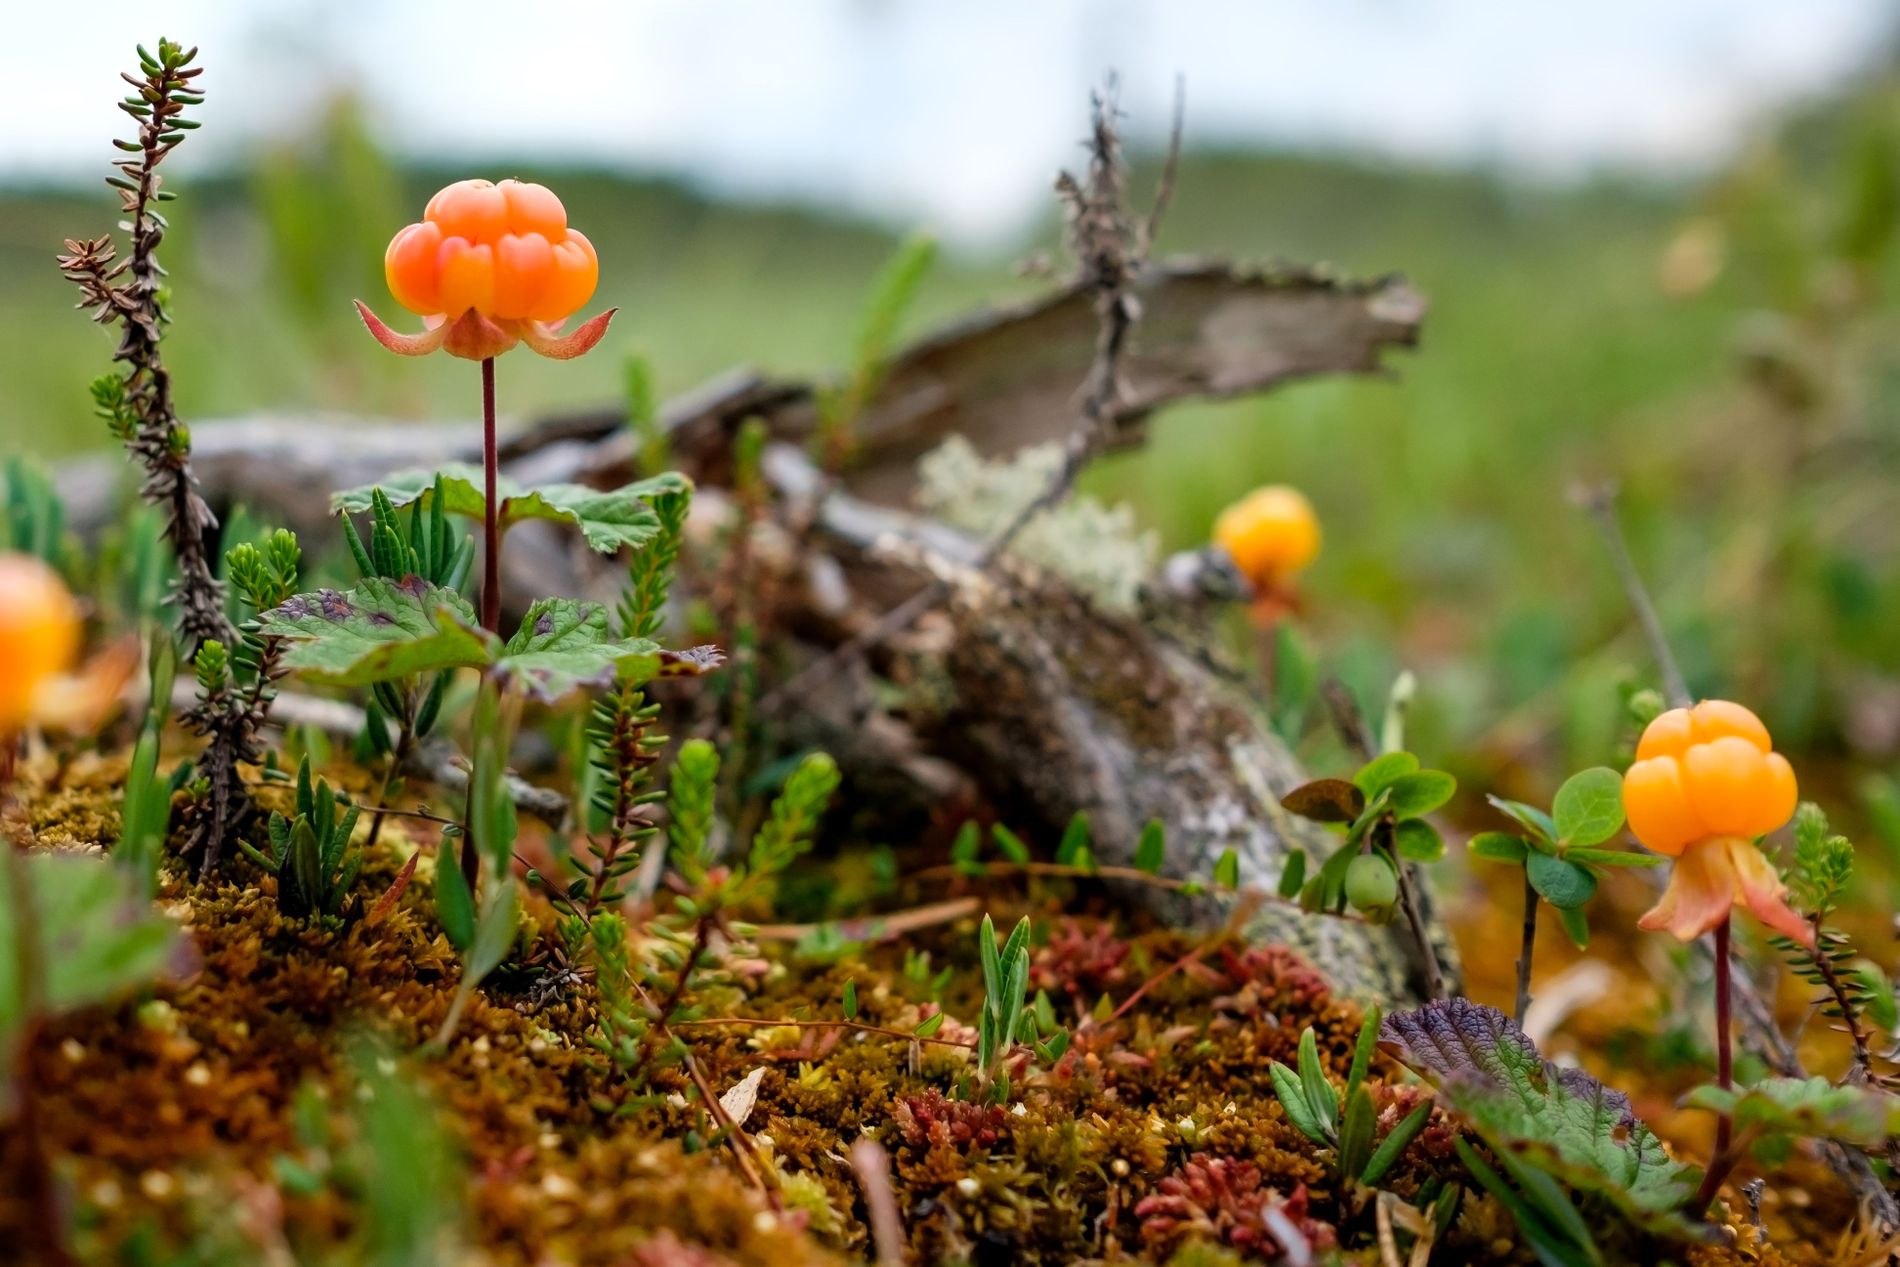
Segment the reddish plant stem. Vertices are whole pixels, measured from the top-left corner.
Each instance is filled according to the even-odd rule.
[[[493,633],[500,633],[500,554],[501,540],[497,491],[498,465],[496,426],[494,359],[490,357],[482,360],[484,494],[484,576],[482,598],[482,619],[484,628]]]
[[[1730,918],[1725,917],[1714,931],[1714,961],[1717,1059],[1717,1083],[1724,1090],[1732,1089]],[[1735,1165],[1732,1115],[1725,1111],[1718,1115],[1714,1154],[1694,1202],[1698,1209],[1706,1209]]]
[[[1531,883],[1527,869],[1524,876],[1524,901],[1521,951],[1518,963],[1514,1015],[1517,1024],[1522,1027],[1531,1002],[1531,982],[1534,947],[1538,916],[1539,895]]]

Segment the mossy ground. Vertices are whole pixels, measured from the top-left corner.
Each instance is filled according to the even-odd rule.
[[[407,850],[433,847],[431,834],[392,823],[361,874],[352,918],[322,926],[282,918],[270,879],[239,860],[207,885],[168,865],[160,901],[189,928],[199,966],[140,1002],[65,1018],[41,1032],[34,1058],[45,1134],[72,1202],[77,1246],[88,1261],[365,1261],[377,1180],[363,1140],[364,1039],[376,1043],[371,1072],[420,1089],[436,1107],[454,1157],[449,1194],[417,1197],[458,1213],[461,1236],[440,1242],[445,1260],[499,1263],[798,1264],[871,1257],[864,1197],[847,1155],[862,1135],[884,1145],[914,1260],[927,1263],[1226,1262],[1272,1254],[1268,1206],[1348,1262],[1380,1262],[1370,1201],[1336,1182],[1325,1153],[1289,1125],[1270,1088],[1269,1064],[1291,1061],[1309,1024],[1335,1077],[1343,1077],[1361,1016],[1291,951],[1192,938],[1121,909],[1087,887],[985,890],[998,922],[1031,912],[1048,932],[1034,970],[1076,1038],[1055,1068],[1021,1077],[1007,1108],[953,1099],[970,1057],[960,1049],[833,1029],[707,1026],[690,1031],[693,1051],[716,1089],[765,1070],[746,1130],[777,1174],[777,1193],[755,1192],[731,1165],[678,1066],[655,1071],[652,1103],[629,1104],[625,1081],[588,1047],[594,996],[586,980],[550,989],[547,966],[510,962],[479,991],[445,1051],[422,1050],[448,1011],[460,968],[418,881],[374,924],[360,916],[394,881]],[[862,1021],[909,1032],[937,1000],[951,1016],[939,1036],[960,1034],[979,1009],[974,915],[837,957],[805,959],[788,942],[767,942],[734,1016],[837,1019],[846,980],[854,981]],[[88,848],[116,836],[112,761],[64,767],[27,792],[12,829],[45,847]],[[1508,1215],[1488,1198],[1471,1194],[1433,1262],[1529,1263]],[[1385,1186],[1409,1199],[1430,1176],[1454,1168],[1451,1124],[1436,1120],[1409,1148]],[[0,1245],[17,1245],[28,1220],[17,1141],[9,1137],[0,1189]],[[1382,1135],[1425,1094],[1380,1056],[1372,1079]],[[1830,1262],[1821,1250],[1790,1257],[1744,1237],[1742,1247],[1697,1249],[1684,1260],[1701,1266]],[[906,951],[953,970],[939,1000]],[[1085,1020],[1104,996],[1117,1006],[1146,986],[1136,1005],[1109,1022]],[[536,903],[534,936],[550,939],[553,913]],[[893,906],[943,896],[897,888]]]

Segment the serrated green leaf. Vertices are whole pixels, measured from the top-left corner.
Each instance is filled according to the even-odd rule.
[[[1585,846],[1596,845],[1616,835],[1623,825],[1622,780],[1617,771],[1604,767],[1597,767],[1574,774],[1559,789],[1553,803],[1551,818],[1559,841],[1570,845]]]
[[[1445,855],[1445,844],[1441,835],[1430,823],[1422,819],[1406,819],[1396,823],[1395,836],[1397,851],[1402,858],[1415,862],[1428,863],[1437,861]]]
[[[261,635],[285,638],[284,668],[332,686],[360,686],[457,668],[487,666],[499,649],[498,640],[481,629],[473,609],[458,595],[414,577],[397,582],[369,576],[348,591],[325,590],[296,596],[258,617]]]
[[[1387,811],[1400,819],[1414,818],[1433,812],[1449,802],[1456,791],[1456,780],[1446,772],[1434,770],[1420,770],[1402,775],[1388,781],[1383,790],[1388,793]]]
[[[1545,1062],[1523,1032],[1504,1013],[1459,997],[1386,1017],[1380,1040],[1395,1056],[1437,1085],[1446,1103],[1466,1119],[1500,1158],[1507,1156],[1570,1187],[1602,1197],[1649,1231],[1679,1236],[1689,1229],[1681,1210],[1697,1186],[1699,1171],[1672,1161],[1662,1143],[1634,1113],[1627,1097],[1579,1069],[1560,1069]]]
[[[663,523],[650,504],[657,497],[688,492],[692,485],[677,473],[666,473],[607,492],[573,484],[557,484],[528,489],[503,475],[497,479],[502,531],[524,520],[541,519],[566,523],[579,528],[591,549],[611,555],[624,547],[640,547],[660,533]],[[332,509],[356,513],[369,510],[378,486],[398,508],[420,499],[433,500],[438,474],[447,512],[479,520],[484,516],[483,473],[479,467],[457,463],[436,470],[403,472],[381,482],[344,491],[333,496]]]
[[[1142,831],[1133,860],[1133,867],[1147,874],[1157,874],[1165,860],[1165,829],[1159,818],[1149,821]]]
[[[1860,1087],[1836,1087],[1824,1077],[1770,1078],[1746,1088],[1697,1087],[1684,1098],[1685,1106],[1732,1114],[1737,1131],[1755,1131],[1806,1138],[1829,1138],[1860,1147],[1873,1147],[1900,1133],[1900,1098]]]
[[[1488,831],[1473,835],[1467,842],[1468,853],[1472,856],[1496,861],[1523,865],[1529,849],[1521,837],[1506,832]]]
[[[564,598],[538,600],[528,609],[521,626],[494,661],[492,671],[497,680],[543,702],[554,702],[586,687],[608,685],[620,680],[639,686],[659,672],[659,644],[643,638],[619,639],[611,635],[608,608],[602,604]]]
[[[1574,909],[1582,906],[1594,896],[1597,888],[1596,877],[1588,868],[1564,858],[1533,851],[1526,858],[1526,870],[1532,887],[1554,906],[1564,909]]]
[[[190,964],[191,945],[178,924],[158,913],[141,895],[138,879],[102,856],[35,850],[0,868],[0,1042],[10,1042],[12,1028],[19,1023],[20,988],[16,920],[19,900],[31,900],[37,921],[37,956],[42,972],[40,1006],[49,1016],[109,1001]],[[13,882],[22,877],[31,896],[14,893]]]

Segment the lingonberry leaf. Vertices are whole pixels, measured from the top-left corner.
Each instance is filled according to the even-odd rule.
[[[1419,817],[1440,808],[1450,800],[1456,791],[1456,781],[1452,775],[1439,770],[1419,770],[1393,779],[1384,786],[1389,795],[1388,809],[1397,818],[1401,820]]]
[[[1530,1039],[1502,1012],[1460,997],[1389,1015],[1382,1024],[1381,1042],[1394,1056],[1437,1085],[1445,1102],[1462,1116],[1496,1153],[1507,1154],[1573,1188],[1600,1198],[1649,1231],[1685,1235],[1692,1227],[1679,1211],[1695,1189],[1699,1172],[1672,1160],[1657,1137],[1633,1112],[1628,1098],[1581,1069],[1560,1069],[1545,1062]]]
[[[1605,766],[1585,770],[1569,778],[1559,789],[1554,800],[1551,817],[1560,840],[1569,845],[1592,846],[1609,839],[1621,829],[1624,819],[1621,775]]]
[[[1428,822],[1422,819],[1406,819],[1396,824],[1395,835],[1397,851],[1402,858],[1417,862],[1434,862],[1443,857],[1445,850],[1444,840],[1437,830]]]
[[[1525,863],[1528,877],[1533,888],[1554,906],[1564,909],[1574,909],[1582,906],[1594,896],[1597,886],[1596,877],[1588,868],[1568,859],[1534,851],[1527,855]]]
[[[326,590],[295,596],[259,617],[260,634],[287,640],[284,667],[330,685],[358,686],[461,667],[482,667],[491,662],[499,642],[481,629],[472,607],[458,595],[413,576],[397,582],[369,576],[347,591]]]
[[[606,685],[622,679],[638,684],[658,674],[661,648],[649,639],[615,639],[610,632],[608,608],[603,604],[564,598],[538,600],[529,608],[518,631],[506,644],[492,666],[497,679],[545,702],[553,702],[585,687]]]
[[[1501,862],[1523,864],[1528,850],[1525,841],[1520,837],[1510,833],[1494,831],[1487,831],[1472,836],[1467,843],[1468,852],[1473,856]]]
[[[689,491],[690,483],[682,476],[669,472],[606,492],[575,484],[556,484],[527,489],[504,476],[496,480],[502,530],[531,518],[563,522],[579,528],[591,549],[611,555],[623,547],[643,545],[661,532],[662,522],[650,504],[657,497]],[[371,508],[378,487],[396,508],[432,496],[439,474],[447,512],[480,520],[486,511],[481,468],[456,462],[435,470],[416,470],[393,475],[379,484],[348,489],[332,497],[332,509],[361,514]]]
[[[1403,751],[1395,751],[1376,757],[1365,765],[1354,775],[1352,782],[1368,798],[1374,797],[1399,777],[1418,771],[1421,765],[1416,755]]]

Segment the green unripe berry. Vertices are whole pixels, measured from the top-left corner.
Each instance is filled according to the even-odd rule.
[[[1344,887],[1347,900],[1353,908],[1363,913],[1376,922],[1383,922],[1392,915],[1398,899],[1398,876],[1391,862],[1381,852],[1362,853],[1353,859],[1347,870]]]

